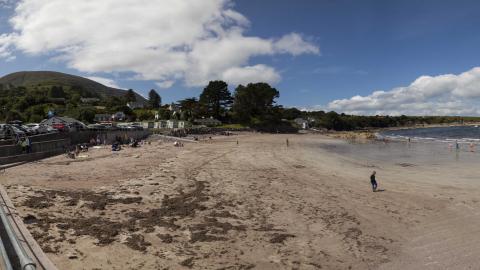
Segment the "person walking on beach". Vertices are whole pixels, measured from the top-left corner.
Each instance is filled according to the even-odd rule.
[[[376,171],[373,171],[370,177],[372,188],[374,193],[375,191],[376,193],[377,188],[377,184],[375,176],[376,175]]]

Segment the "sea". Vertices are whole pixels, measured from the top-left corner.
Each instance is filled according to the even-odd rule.
[[[380,132],[376,135],[381,139],[386,138],[396,140],[403,140],[426,141],[449,142],[457,142],[462,144],[467,143],[480,143],[480,126],[449,126],[447,127],[437,127],[419,128],[407,129],[389,130]]]
[[[459,162],[476,166],[480,161],[480,127],[474,126],[449,126],[447,127],[435,127],[391,130],[382,131],[377,134],[378,139],[369,143],[364,143],[341,141],[337,140],[322,144],[321,147],[330,152],[355,157],[359,157],[366,162],[374,164],[386,163],[393,163],[408,166],[408,164],[425,165],[435,165],[446,164],[449,166],[454,162]]]

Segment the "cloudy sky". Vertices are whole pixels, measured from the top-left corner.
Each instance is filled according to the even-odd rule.
[[[301,108],[331,110],[356,114],[461,115],[480,115],[480,15],[480,1],[466,0],[447,1],[427,0],[420,1],[350,0],[273,0],[251,1],[213,0],[0,0],[0,76],[19,70],[54,70],[84,76],[113,87],[132,88],[143,94],[152,88],[157,89],[166,103],[198,95],[209,80],[221,79],[228,82],[232,91],[238,84],[263,81],[273,85],[281,91],[280,104]]]

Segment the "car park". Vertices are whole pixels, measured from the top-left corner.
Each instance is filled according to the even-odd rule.
[[[28,124],[24,125],[29,128],[36,134],[44,134],[49,132],[49,130],[47,126],[39,124],[33,123]]]

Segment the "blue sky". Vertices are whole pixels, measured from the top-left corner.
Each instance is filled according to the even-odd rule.
[[[65,56],[61,51],[71,45],[71,36],[51,45],[47,39],[38,42],[26,33],[32,28],[31,19],[16,23],[23,32],[13,30],[7,19],[24,14],[49,26],[48,11],[38,11],[26,0],[22,12],[4,6],[0,11],[0,33],[11,36],[16,34],[22,37],[8,45],[8,57],[0,58],[0,75],[21,70],[53,70],[91,77],[100,77],[113,80],[115,84],[123,88],[132,88],[144,94],[151,88],[157,89],[165,103],[199,95],[203,80],[230,79],[230,88],[247,79],[269,80],[281,93],[280,104],[302,108],[330,109],[360,114],[461,114],[478,115],[478,111],[466,108],[476,106],[480,87],[479,70],[475,69],[480,63],[480,30],[479,1],[367,1],[273,0],[251,1],[233,1],[211,0],[216,4],[205,8],[205,13],[230,10],[235,12],[233,25],[242,28],[240,36],[245,45],[225,50],[230,54],[245,54],[242,59],[231,59],[231,64],[223,67],[232,71],[214,70],[218,63],[205,56],[218,53],[215,43],[198,58],[184,60],[187,64],[197,61],[212,63],[206,68],[202,64],[193,69],[185,66],[173,68],[178,58],[170,59],[171,54],[156,55],[160,64],[167,58],[169,64],[152,73],[150,68],[157,68],[155,64],[149,63],[147,68],[129,59],[117,64],[117,59],[104,58],[101,49],[90,51],[83,50]],[[53,28],[53,33],[45,33],[55,38],[72,29]],[[105,66],[102,62],[91,66],[87,60],[93,55],[97,59],[114,64]],[[134,43],[132,48],[121,48],[122,55],[139,48]],[[121,28],[128,28],[130,20],[116,23]],[[190,26],[207,22],[203,21],[190,21],[186,18]],[[254,37],[258,39],[252,44],[243,37]],[[159,10],[165,10],[161,0],[156,3]],[[162,21],[144,21],[146,23],[163,25]],[[185,14],[183,10],[171,10],[175,14]],[[280,48],[280,41],[284,37],[287,42]],[[250,46],[251,50],[246,52],[241,48]],[[230,25],[223,28],[233,32]],[[81,39],[72,45],[83,44]],[[157,44],[164,44],[160,36]],[[107,5],[98,10],[109,10]],[[97,44],[93,43],[85,47],[91,48]],[[7,0],[12,7],[16,2]],[[378,89],[385,92],[374,94]],[[139,52],[139,58],[145,56]],[[231,24],[224,21],[220,24]]]

